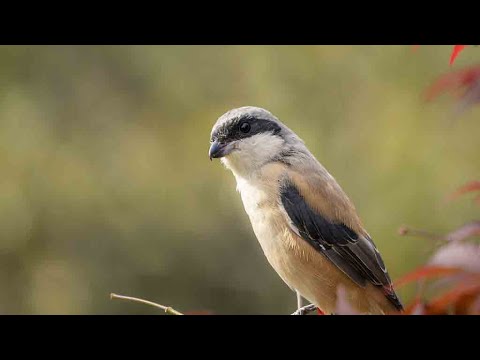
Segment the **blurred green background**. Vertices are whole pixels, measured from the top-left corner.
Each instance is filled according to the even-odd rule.
[[[111,292],[141,297],[187,311],[208,311],[219,314],[291,314],[297,303],[294,295],[269,266],[252,231],[232,176],[218,161],[210,162],[207,155],[211,127],[218,117],[231,108],[252,104],[268,109],[299,134],[354,201],[364,223],[382,253],[393,280],[425,261],[435,244],[421,239],[398,236],[397,229],[404,224],[437,232],[447,232],[478,215],[478,210],[468,197],[447,203],[444,197],[468,180],[478,179],[480,169],[478,140],[480,111],[475,107],[454,121],[448,116],[453,106],[448,96],[428,105],[422,102],[421,93],[437,75],[451,71],[448,62],[452,46],[422,46],[416,51],[406,46],[6,46],[0,49],[0,314],[159,314],[155,308],[108,299]],[[480,61],[480,51],[470,47],[460,55],[453,69]],[[412,290],[403,287],[399,292],[405,303],[411,298]]]

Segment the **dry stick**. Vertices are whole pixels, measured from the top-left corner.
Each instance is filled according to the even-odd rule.
[[[399,235],[404,236],[412,236],[421,237],[433,240],[446,240],[445,236],[432,233],[427,231],[414,229],[410,228],[406,226],[401,226],[398,231]]]
[[[165,313],[173,315],[184,315],[184,314],[170,307],[162,305],[146,300],[138,298],[120,295],[112,293],[110,295],[110,299],[117,299],[135,302],[145,304],[156,307],[162,309]],[[300,308],[290,315],[305,315],[316,310],[316,306],[314,304],[310,304]]]
[[[170,307],[169,307],[162,305],[146,300],[138,298],[120,295],[112,293],[110,295],[111,300],[116,299],[117,299],[136,302],[145,304],[153,306],[161,309],[166,313],[172,315],[184,315],[184,314]]]

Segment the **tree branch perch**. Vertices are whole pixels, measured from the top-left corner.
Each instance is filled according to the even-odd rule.
[[[149,305],[163,310],[166,314],[175,315],[184,315],[184,314],[170,307],[169,307],[162,305],[146,300],[138,298],[120,295],[112,293],[110,295],[110,299],[114,300],[115,299],[130,301]]]
[[[116,299],[140,303],[152,306],[158,308],[162,310],[167,314],[174,315],[184,315],[184,314],[170,307],[159,304],[146,300],[134,297],[127,296],[115,294],[116,293],[111,293],[110,296],[111,301]],[[310,304],[300,308],[290,315],[305,315],[316,310],[316,306],[314,304]]]
[[[298,309],[298,310],[291,314],[292,315],[305,315],[316,310],[316,306],[314,304],[311,304],[304,306]]]

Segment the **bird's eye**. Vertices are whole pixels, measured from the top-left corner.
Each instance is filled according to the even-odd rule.
[[[244,133],[248,133],[250,131],[251,127],[249,123],[247,122],[243,122],[240,126],[240,131]]]

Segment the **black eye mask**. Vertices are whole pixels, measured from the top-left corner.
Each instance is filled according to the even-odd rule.
[[[236,140],[244,139],[262,133],[270,133],[277,136],[281,131],[281,127],[273,121],[265,119],[246,117],[240,117],[242,118],[233,119],[227,122],[217,129],[212,135],[212,141],[218,140],[216,141],[227,143]]]

